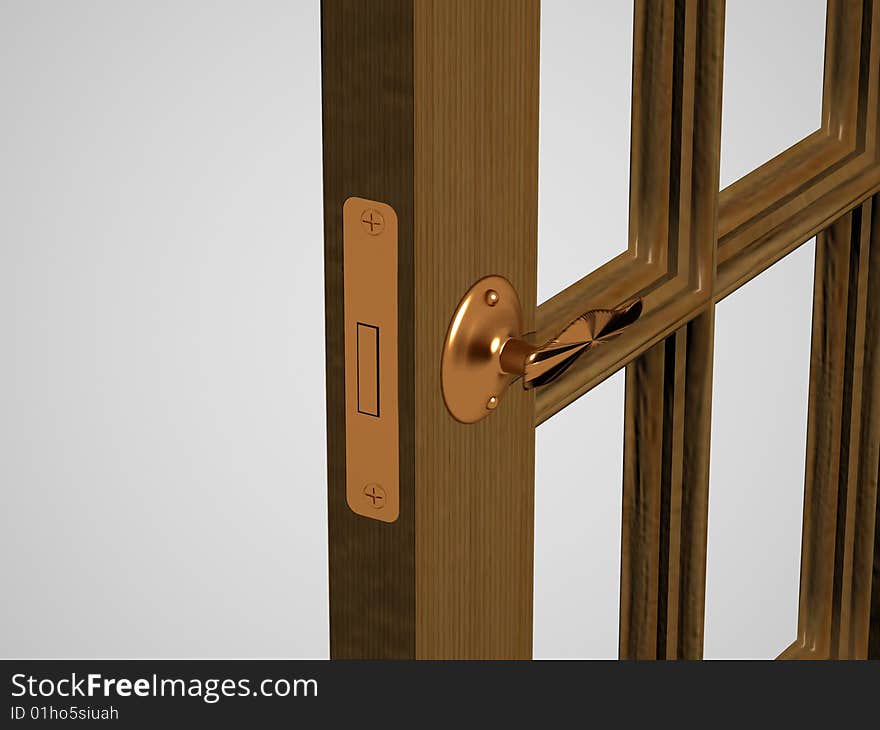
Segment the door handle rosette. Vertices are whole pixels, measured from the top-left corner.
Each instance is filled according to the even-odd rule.
[[[441,362],[441,381],[445,403],[452,416],[461,422],[472,423],[481,420],[495,409],[507,388],[518,378],[526,389],[542,386],[558,378],[585,352],[617,336],[641,316],[642,300],[635,299],[614,308],[590,310],[573,320],[555,337],[540,345],[529,342],[524,333],[521,306],[514,287],[501,276],[489,276],[478,281],[464,296],[455,311],[447,332]]]

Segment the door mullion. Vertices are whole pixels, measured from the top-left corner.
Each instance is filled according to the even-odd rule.
[[[698,658],[702,657],[712,374],[714,311],[712,307],[642,356],[627,369],[625,432],[623,534],[621,591],[620,658]]]
[[[667,210],[670,273],[688,279],[691,287],[709,300],[695,318],[644,353],[627,367],[625,424],[620,633],[620,658],[697,658],[702,657],[714,316],[713,297],[719,168],[724,4],[699,0],[681,0],[674,5],[676,50],[670,106],[673,116],[668,199],[651,201]],[[657,125],[656,114],[633,118],[634,140],[643,126]],[[664,189],[656,180],[638,180],[639,190],[652,191]],[[638,205],[630,213],[638,220]]]
[[[877,491],[880,451],[880,239],[876,197],[835,222],[817,241],[807,441],[807,455],[798,639],[787,654],[823,658],[880,658],[880,541],[877,536]]]

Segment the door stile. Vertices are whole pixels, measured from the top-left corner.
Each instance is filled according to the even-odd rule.
[[[665,199],[633,201],[641,205],[663,205],[670,213],[669,244],[677,250],[672,274],[686,278],[706,303],[696,317],[627,366],[625,418],[620,638],[620,658],[698,658],[702,656],[714,315],[712,295],[719,170],[724,3],[695,1],[675,3],[676,61],[669,89],[673,96],[671,194]],[[650,181],[632,179],[632,186],[648,191],[656,188]],[[633,119],[635,140],[638,126],[657,123],[652,117]]]
[[[529,658],[532,654],[534,519],[534,395],[514,384],[491,417],[467,426],[450,417],[441,395],[440,354],[452,314],[466,290],[481,277],[496,273],[508,279],[519,293],[527,331],[534,328],[537,288],[537,198],[539,39],[540,10],[538,0],[427,0],[415,3],[415,237],[414,276],[415,360],[416,656],[420,658]]]
[[[462,295],[476,280],[493,273],[507,277],[519,293],[527,329],[533,329],[536,295],[539,3],[535,0],[379,0],[324,0],[322,7],[329,551],[331,657],[338,658],[529,658],[532,650],[534,396],[520,388],[511,388],[493,416],[471,426],[455,422],[444,406],[440,383],[440,357],[448,323]],[[398,218],[399,517],[391,523],[356,515],[346,502],[342,205],[351,195],[392,206]]]

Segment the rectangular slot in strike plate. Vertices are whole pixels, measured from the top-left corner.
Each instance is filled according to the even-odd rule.
[[[358,413],[375,417],[380,417],[379,404],[380,385],[379,380],[379,327],[357,322],[357,367],[358,371],[357,392],[357,407]]]
[[[345,372],[346,499],[351,509],[359,515],[387,522],[395,521],[399,514],[398,351],[397,347],[398,301],[397,291],[398,227],[396,212],[388,204],[350,196],[343,205],[343,241]]]

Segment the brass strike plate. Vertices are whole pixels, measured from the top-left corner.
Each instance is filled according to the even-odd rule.
[[[394,522],[399,516],[398,327],[398,222],[396,212],[387,204],[350,196],[344,203],[343,216],[346,455],[346,498],[351,509],[359,515],[387,522]]]

